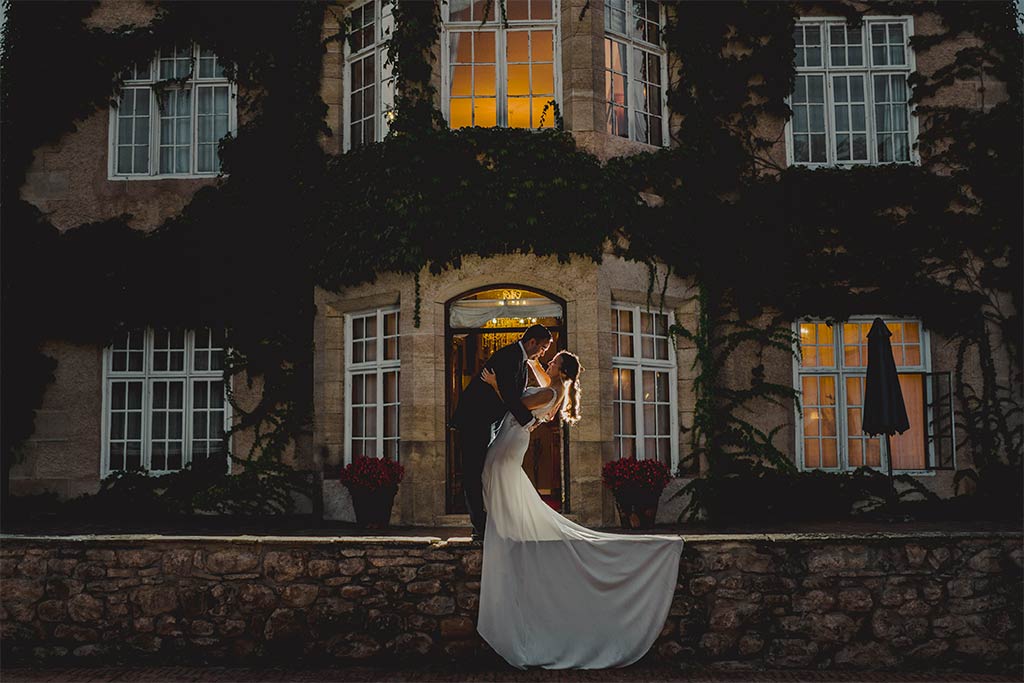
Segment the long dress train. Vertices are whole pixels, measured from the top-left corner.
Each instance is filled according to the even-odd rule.
[[[683,541],[679,536],[603,534],[572,522],[551,509],[539,496],[521,465],[529,443],[530,433],[507,413],[488,451],[483,472],[484,499],[488,515],[484,543],[478,630],[484,639],[514,667],[538,666],[551,669],[576,668],[589,669],[626,666],[642,658],[663,628],[674,593]],[[545,414],[551,407],[553,401],[532,411],[536,417]],[[530,386],[524,395],[541,389]]]

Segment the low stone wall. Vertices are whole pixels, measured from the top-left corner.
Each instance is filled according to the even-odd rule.
[[[241,662],[266,656],[319,660],[423,663],[497,658],[475,632],[482,550],[466,541],[427,538],[169,537],[149,536],[3,537],[0,545],[2,648],[6,662],[41,659]],[[1022,649],[1022,538],[1019,533],[962,533],[844,536],[808,534],[688,536],[668,622],[648,657],[663,662],[738,669],[787,668],[926,669],[1020,673]]]

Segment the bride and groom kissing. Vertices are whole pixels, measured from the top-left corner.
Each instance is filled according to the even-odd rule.
[[[580,420],[580,361],[575,354],[560,350],[544,368],[539,361],[553,342],[551,332],[539,324],[526,329],[519,341],[497,350],[463,392],[451,423],[458,432],[463,456],[463,485],[476,539],[483,541],[483,560],[477,630],[484,639],[514,667],[601,668],[631,665],[646,653],[663,627],[674,594],[683,540],[675,535],[631,535],[597,532],[577,524],[556,512],[544,502],[521,467],[533,430],[539,423],[558,419],[571,426]],[[528,386],[528,373],[532,375],[537,385]]]

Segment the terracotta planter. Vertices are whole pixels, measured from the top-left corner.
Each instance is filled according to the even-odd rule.
[[[374,490],[369,490],[359,487],[348,488],[351,496],[357,524],[365,528],[376,529],[388,528],[394,501],[398,486],[393,486]]]
[[[660,495],[660,493],[645,492],[631,495],[615,495],[616,506],[619,514],[621,527],[625,529],[651,529],[655,523]]]

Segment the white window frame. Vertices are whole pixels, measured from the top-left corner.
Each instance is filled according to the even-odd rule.
[[[343,402],[344,444],[343,452],[345,465],[352,462],[352,422],[351,413],[352,379],[355,374],[363,375],[375,370],[379,388],[375,439],[378,447],[378,454],[383,453],[384,435],[384,399],[383,378],[384,372],[397,371],[399,384],[399,420],[401,415],[401,314],[399,305],[393,305],[346,313],[344,317],[344,359],[345,369]],[[353,348],[352,323],[355,318],[365,317],[370,315],[376,315],[376,338],[379,350],[377,359],[369,362],[353,363]],[[398,313],[398,359],[383,360],[384,321],[385,314]],[[401,430],[399,421],[398,432],[399,451],[401,442]]]
[[[198,114],[199,98],[195,94],[197,86],[228,86],[228,135],[237,135],[237,84],[224,77],[200,78],[198,74],[201,45],[191,45],[194,73],[183,88],[194,91],[191,100],[191,132],[190,171],[186,173],[159,173],[160,121],[157,93],[152,86],[162,80],[159,76],[160,52],[154,53],[149,63],[150,79],[126,79],[122,84],[122,92],[129,89],[146,88],[149,92],[150,119],[149,132],[149,173],[117,174],[118,124],[118,108],[114,106],[109,107],[108,141],[107,147],[108,165],[108,180],[127,181],[193,178],[214,178],[224,174],[220,170],[213,172],[200,172],[196,170],[198,166],[198,135],[199,123]]]
[[[935,441],[928,438],[930,425],[934,418],[930,405],[934,399],[931,386],[927,378],[932,371],[930,333],[919,318],[884,315],[858,315],[833,325],[833,342],[835,366],[827,368],[814,367],[802,368],[798,347],[794,347],[797,354],[793,361],[793,387],[800,397],[799,404],[794,400],[794,419],[797,468],[802,471],[851,472],[855,469],[849,466],[847,408],[845,382],[845,377],[866,377],[866,367],[848,370],[843,364],[842,324],[847,323],[870,323],[877,317],[881,317],[887,326],[892,323],[918,323],[920,332],[921,362],[918,366],[898,365],[898,373],[919,373],[923,375],[926,393],[924,436],[926,445],[926,462],[935,462]],[[809,375],[832,375],[836,377],[836,396],[837,468],[806,467],[804,458],[803,415],[799,407],[803,406],[801,377]],[[871,468],[887,474],[889,454],[885,448],[883,436],[877,436],[880,441],[880,466]],[[894,469],[893,472],[915,476],[934,476],[937,471],[930,469]],[[821,318],[806,318],[794,322],[791,327],[795,339],[799,339],[801,323],[825,323]],[[955,448],[952,457],[955,470]]]
[[[195,370],[195,329],[185,329],[184,369],[180,371],[155,371],[152,366],[153,351],[156,329],[148,326],[143,333],[143,370],[113,370],[113,346],[104,347],[102,359],[103,384],[102,389],[101,447],[100,478],[105,478],[112,473],[123,470],[110,468],[110,414],[112,407],[112,386],[115,381],[139,381],[143,382],[141,438],[142,445],[141,462],[142,471],[151,475],[161,475],[182,470],[151,470],[152,442],[151,437],[153,396],[152,386],[154,381],[180,380],[184,383],[182,436],[183,440],[182,467],[192,462],[193,410],[193,380],[225,380],[223,370]],[[224,433],[228,434],[232,419],[232,407],[229,397],[229,382],[224,382]],[[229,455],[233,447],[233,435],[228,435],[227,447]],[[231,472],[231,458],[226,456],[226,471]],[[224,348],[225,357],[230,349]]]
[[[919,165],[921,161],[917,144],[919,131],[919,123],[913,107],[907,103],[909,161],[878,161],[873,80],[874,75],[904,74],[908,77],[916,71],[916,55],[909,43],[914,34],[914,20],[912,16],[872,16],[864,17],[862,28],[862,45],[864,52],[864,64],[857,66],[831,66],[830,34],[829,27],[837,24],[846,25],[846,18],[832,16],[822,17],[803,17],[798,19],[795,26],[799,27],[816,24],[821,26],[822,65],[814,67],[795,66],[796,75],[822,75],[824,83],[826,162],[807,162],[794,160],[793,123],[792,117],[787,118],[785,125],[786,155],[787,165],[811,168],[830,167],[872,166],[886,164]],[[865,80],[865,108],[868,157],[866,161],[836,160],[835,108],[832,75],[863,75]],[[903,23],[906,42],[906,64],[875,66],[871,49],[870,26],[877,23]],[[792,108],[792,92],[784,101]],[[911,89],[908,81],[907,92],[909,100]]]
[[[542,29],[550,28],[553,32],[553,85],[555,101],[560,109],[564,102],[561,67],[562,63],[561,38],[561,0],[552,0],[552,18],[548,20],[509,20],[506,27],[500,17],[502,0],[494,0],[495,21],[482,22],[478,20],[450,21],[450,3],[442,2],[441,79],[442,115],[450,126],[450,40],[452,31],[469,32],[476,30],[495,30],[496,84],[496,128],[508,128],[507,114],[508,102],[507,85],[508,71],[507,48],[507,32],[511,30]],[[555,124],[555,110],[548,109],[545,119]],[[524,130],[538,130],[535,126]]]
[[[372,42],[353,54],[348,37],[343,42],[343,101],[342,105],[343,119],[343,148],[346,152],[352,149],[351,122],[351,63],[363,59],[373,53],[375,57],[374,72],[375,95],[374,99],[375,113],[374,143],[382,141],[389,131],[394,109],[395,81],[392,65],[387,64],[388,50],[386,42],[389,38],[394,26],[394,20],[392,10],[392,0],[368,0],[353,5],[345,11],[348,17],[356,10],[372,4],[374,13],[374,37]]]
[[[668,344],[668,359],[664,360],[647,358],[642,358],[641,313],[657,313],[667,315],[667,323],[669,330],[675,323],[674,312],[669,310],[663,311],[652,310],[643,305],[614,302],[611,307],[611,312],[625,311],[631,314],[633,322],[632,342],[633,356],[620,356],[615,354],[616,348],[612,347],[612,369],[628,369],[634,371],[634,404],[635,408],[634,423],[636,427],[636,456],[638,460],[647,459],[644,451],[646,435],[643,430],[643,391],[642,371],[647,371],[669,372],[670,463],[672,476],[675,476],[679,466],[679,419],[677,353],[671,333],[667,336]],[[612,330],[613,340],[616,333]]]
[[[602,54],[604,54],[604,40],[610,38],[626,44],[627,59],[626,84],[627,90],[625,99],[628,136],[620,139],[626,139],[656,148],[669,147],[668,75],[667,52],[664,40],[664,33],[666,22],[666,10],[665,3],[659,0],[659,35],[661,39],[657,45],[643,40],[640,36],[634,22],[630,21],[628,12],[626,24],[627,33],[623,34],[611,29],[606,20],[602,40]],[[661,102],[662,145],[656,145],[637,138],[635,111],[630,93],[635,84],[639,82],[639,67],[636,63],[635,51],[638,49],[644,52],[656,53],[660,57],[662,93]],[[604,111],[604,118],[606,121],[609,104],[602,94],[601,101]],[[602,132],[617,138],[622,137],[608,132],[606,122]],[[608,65],[603,63],[602,74],[607,78]],[[634,0],[626,0],[628,6]],[[604,5],[606,0],[600,0]]]

